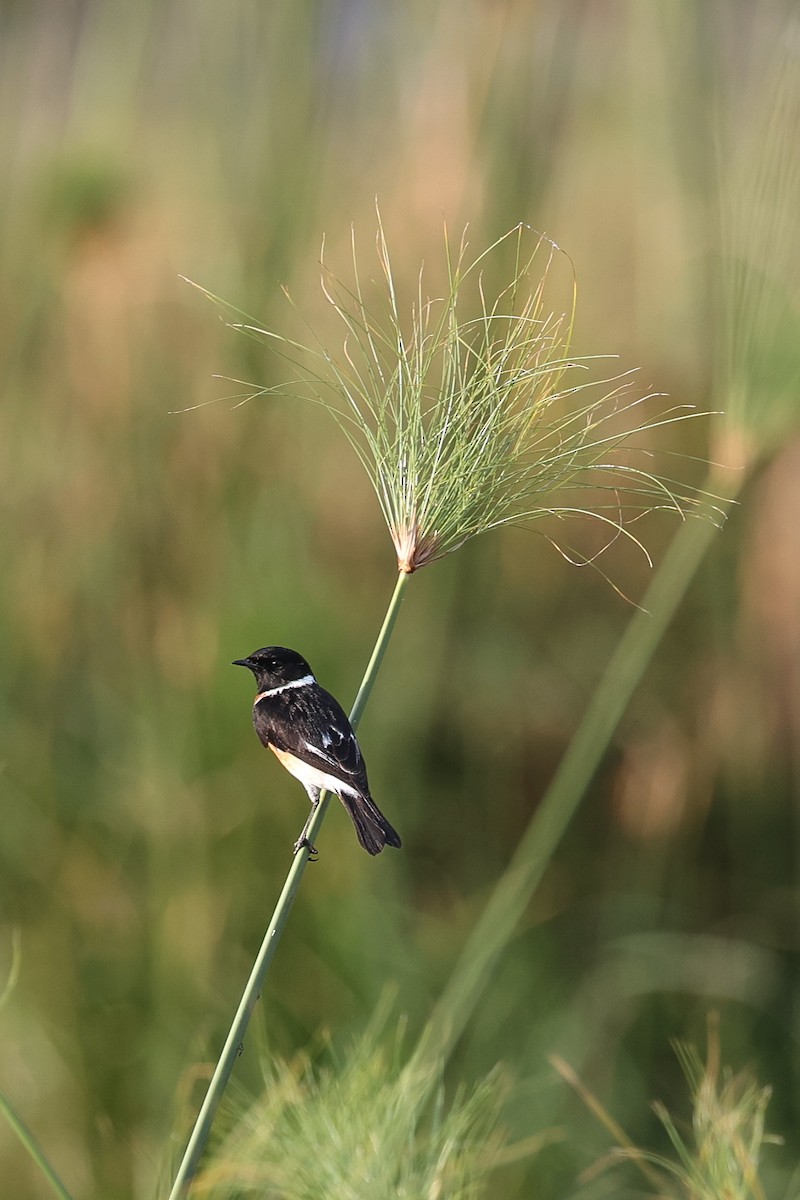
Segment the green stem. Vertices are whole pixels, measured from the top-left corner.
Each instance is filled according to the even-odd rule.
[[[571,821],[640,680],[718,529],[710,519],[692,519],[686,522],[672,542],[649,587],[642,606],[630,622],[596,690],[586,712],[534,817],[476,924],[435,1007],[410,1064],[412,1070],[418,1057],[446,1058],[463,1031],[500,956],[508,944],[560,840]]]
[[[292,863],[210,1083],[170,1193],[170,1200],[177,1200],[186,1195],[196,1172],[208,1138],[215,1115],[236,1060],[242,1052],[245,1033],[308,862],[308,853],[298,852],[294,856]],[[409,575],[400,572],[380,632],[350,714],[351,725],[357,725],[371,691],[394,627]],[[307,831],[307,840],[314,845],[330,799],[330,794],[324,793]]]
[[[50,1184],[54,1193],[61,1200],[71,1200],[71,1196],[50,1164],[37,1140],[25,1124],[5,1095],[0,1090],[0,1109],[22,1144],[38,1167],[41,1173]]]

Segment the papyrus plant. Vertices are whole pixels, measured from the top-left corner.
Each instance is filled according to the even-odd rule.
[[[567,308],[552,307],[547,298],[555,261],[569,262],[553,243],[520,225],[472,259],[464,237],[455,253],[445,237],[443,287],[429,294],[421,270],[410,303],[402,303],[380,217],[377,234],[377,273],[364,280],[352,236],[352,280],[346,284],[323,264],[322,291],[343,330],[329,339],[310,330],[306,345],[244,319],[233,326],[262,341],[293,369],[290,381],[247,390],[247,398],[288,393],[307,397],[330,412],[354,448],[372,484],[397,555],[398,575],[384,621],[351,713],[354,727],[360,718],[392,632],[407,582],[413,572],[492,528],[517,522],[573,517],[597,520],[610,531],[605,543],[622,535],[644,549],[629,525],[648,511],[666,507],[681,515],[699,503],[699,495],[654,471],[636,452],[649,452],[654,431],[697,414],[684,407],[649,410],[658,398],[633,394],[629,376],[592,384],[592,360],[576,360],[569,354],[576,295],[570,266]],[[308,860],[305,849],[296,852],[175,1180],[170,1200],[183,1196],[195,1175],[210,1129]],[[431,1030],[429,1062],[446,1056],[449,1042],[483,975],[483,956],[478,954],[469,968],[470,987],[459,988],[462,1012],[454,1013],[446,992]],[[314,845],[330,799],[324,793],[305,835]]]
[[[689,1087],[692,1108],[691,1121],[678,1123],[661,1101],[652,1105],[665,1130],[672,1148],[672,1154],[657,1153],[637,1147],[567,1062],[557,1056],[551,1056],[551,1063],[611,1135],[616,1144],[609,1154],[586,1173],[593,1176],[624,1161],[635,1164],[653,1190],[650,1194],[665,1200],[766,1200],[767,1193],[760,1179],[761,1159],[764,1148],[782,1140],[766,1132],[766,1112],[773,1091],[759,1084],[747,1071],[736,1074],[721,1065],[718,1014],[711,1013],[708,1022],[708,1046],[705,1063],[695,1048],[677,1041],[674,1046]]]

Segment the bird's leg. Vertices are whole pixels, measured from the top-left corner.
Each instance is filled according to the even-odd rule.
[[[306,822],[300,835],[294,845],[294,854],[303,848],[307,848],[310,861],[314,861],[318,856],[318,852],[314,846],[309,842],[306,835],[317,808],[320,799],[321,789],[310,784],[305,786],[311,802],[311,809]]]

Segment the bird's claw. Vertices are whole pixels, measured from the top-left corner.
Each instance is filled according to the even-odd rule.
[[[305,837],[301,837],[294,843],[294,854],[297,854],[301,849],[306,848],[308,852],[308,860],[312,862],[317,860],[318,856],[318,850]]]

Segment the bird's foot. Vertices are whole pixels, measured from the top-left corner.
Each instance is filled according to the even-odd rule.
[[[295,855],[304,848],[308,850],[308,857],[309,861],[316,861],[318,857],[318,851],[308,840],[305,836],[301,836],[294,844],[294,853]]]

